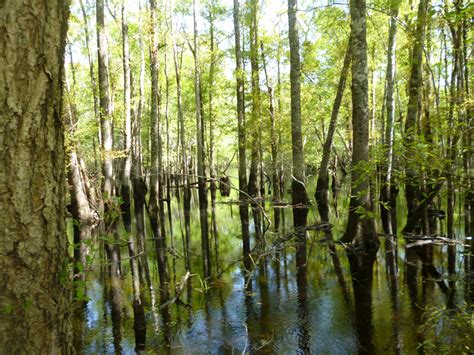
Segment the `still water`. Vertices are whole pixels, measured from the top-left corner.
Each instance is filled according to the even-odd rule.
[[[142,313],[133,304],[132,282],[126,244],[122,246],[122,278],[119,283],[120,299],[112,297],[114,285],[107,279],[106,259],[96,252],[93,266],[87,277],[87,303],[78,316],[78,347],[86,354],[134,354],[138,345],[138,352],[153,354],[231,354],[235,353],[322,354],[443,352],[435,342],[460,344],[468,354],[472,351],[473,319],[458,321],[459,314],[473,305],[472,263],[461,244],[456,249],[455,273],[448,276],[447,259],[447,246],[434,246],[434,264],[443,277],[434,280],[429,274],[422,277],[421,263],[399,236],[397,274],[391,277],[386,264],[383,236],[373,269],[372,286],[362,286],[362,292],[354,292],[348,258],[343,246],[330,243],[325,232],[308,228],[303,232],[306,237],[306,258],[297,261],[297,243],[294,237],[292,208],[273,208],[270,203],[261,204],[272,225],[262,218],[263,230],[267,228],[263,238],[256,235],[257,229],[249,207],[250,242],[253,253],[246,258],[249,272],[245,271],[243,259],[242,222],[235,194],[225,198],[217,196],[214,206],[208,206],[209,236],[211,251],[211,277],[204,277],[201,249],[201,234],[197,193],[193,197],[190,222],[191,239],[190,262],[191,276],[186,283],[181,283],[186,274],[183,236],[185,232],[183,213],[176,198],[171,202],[171,218],[166,215],[167,267],[169,276],[168,305],[163,307],[155,255],[151,233],[148,227],[147,254],[151,276],[151,285],[141,278]],[[347,199],[343,197],[339,203],[339,216],[332,211],[333,239],[338,240],[345,228]],[[308,213],[308,226],[317,225],[319,218],[314,206]],[[444,328],[458,325],[467,334],[452,335]],[[275,228],[274,215],[279,214],[279,227]],[[442,285],[450,283],[448,292]],[[464,235],[457,238],[463,242]]]

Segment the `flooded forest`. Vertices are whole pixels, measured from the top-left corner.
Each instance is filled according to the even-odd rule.
[[[0,354],[413,354],[472,354],[474,350],[474,169],[472,72],[474,7],[467,0],[345,0],[340,2],[317,0],[64,0],[21,2],[0,0],[0,224],[4,227],[0,249]]]

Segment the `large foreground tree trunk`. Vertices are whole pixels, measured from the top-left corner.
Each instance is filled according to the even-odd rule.
[[[65,41],[69,3],[65,1],[32,2],[4,1],[0,4],[0,22],[3,28],[0,32],[0,175],[0,223],[3,229],[0,255],[0,351],[6,353],[49,354],[70,353],[71,341],[68,318],[70,313],[69,294],[66,284],[67,272],[64,268],[67,255],[67,243],[64,219],[64,194],[65,182],[62,110],[61,101]]]

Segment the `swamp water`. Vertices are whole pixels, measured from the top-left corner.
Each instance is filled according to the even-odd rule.
[[[167,266],[169,276],[168,305],[162,305],[155,252],[149,226],[147,255],[153,287],[147,285],[145,278],[141,280],[142,307],[134,307],[131,275],[126,244],[122,243],[122,277],[119,283],[120,303],[112,296],[118,287],[107,278],[106,259],[95,252],[93,268],[87,274],[86,293],[89,300],[76,318],[77,351],[88,354],[132,354],[136,352],[154,354],[214,354],[268,353],[287,354],[428,353],[448,351],[452,343],[467,353],[472,352],[473,322],[469,310],[474,300],[473,268],[474,262],[462,245],[456,247],[455,273],[449,276],[447,264],[448,246],[433,246],[434,264],[443,277],[436,280],[426,273],[413,249],[406,249],[404,239],[399,235],[397,276],[391,276],[386,260],[383,237],[374,265],[372,284],[359,284],[355,293],[347,254],[342,246],[329,242],[327,232],[314,230],[319,218],[315,206],[308,211],[306,234],[306,250],[302,253],[294,235],[292,208],[273,208],[268,202],[263,208],[272,224],[264,233],[265,247],[258,243],[258,229],[249,206],[250,245],[253,253],[245,259],[250,272],[245,271],[243,259],[242,226],[238,204],[229,203],[237,198],[234,193],[228,198],[216,197],[213,214],[209,200],[209,237],[211,253],[211,278],[204,277],[201,247],[201,236],[197,191],[193,195],[190,230],[191,234],[190,267],[192,275],[185,284],[181,281],[186,274],[183,235],[185,231],[183,212],[175,197],[171,205],[171,219],[166,216]],[[339,216],[331,215],[333,239],[339,239],[345,228],[347,201],[340,201]],[[279,227],[275,230],[274,213],[279,214]],[[267,221],[262,217],[263,229],[267,228]],[[400,207],[400,220],[406,212]],[[464,244],[464,236],[458,238]]]

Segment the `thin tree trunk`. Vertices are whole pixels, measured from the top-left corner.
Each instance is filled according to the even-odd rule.
[[[150,60],[151,82],[151,165],[149,215],[151,225],[153,232],[157,257],[160,285],[163,297],[168,298],[166,290],[168,289],[167,285],[168,279],[165,256],[166,240],[161,227],[160,208],[159,204],[160,190],[161,159],[160,158],[160,128],[159,105],[159,83],[158,79],[159,71],[158,51],[157,24],[157,13],[156,0],[150,0],[150,21],[151,25],[150,38]]]
[[[151,286],[150,274],[147,256],[147,249],[145,240],[146,234],[145,209],[144,208],[146,201],[147,188],[144,177],[142,165],[142,142],[141,137],[142,121],[145,103],[144,102],[145,89],[144,85],[145,81],[145,58],[142,31],[139,32],[140,62],[139,87],[139,94],[137,112],[134,118],[132,128],[132,167],[133,171],[132,178],[133,191],[134,211],[138,244],[137,249],[140,255],[140,261],[139,266],[140,276],[144,270],[147,285]],[[142,14],[139,17],[139,29],[142,29]],[[141,2],[139,6],[141,11]]]
[[[183,204],[185,223],[185,239],[186,269],[190,271],[190,227],[190,205],[191,193],[189,185],[188,172],[188,159],[185,139],[184,116],[182,102],[180,68],[178,58],[178,54],[173,21],[172,22],[173,14],[173,9],[170,9],[171,29],[171,33],[173,44],[173,56],[174,62],[176,83],[177,99],[178,128],[179,136],[179,145],[181,149],[181,158],[182,176],[184,188]]]
[[[300,91],[301,69],[299,50],[299,43],[296,14],[297,10],[297,0],[288,0],[289,46],[290,44],[290,73],[291,95],[291,124],[292,146],[292,158],[293,162],[292,181],[292,202],[294,205],[299,204],[307,205],[309,201],[306,191],[305,180],[303,145],[301,119],[301,104]]]
[[[194,54],[194,87],[195,95],[196,117],[197,149],[197,161],[198,183],[199,205],[201,233],[201,242],[204,273],[205,277],[209,277],[211,273],[211,266],[209,240],[209,231],[207,209],[208,205],[206,179],[204,148],[204,125],[202,112],[201,89],[201,77],[199,65],[199,52],[198,41],[197,18],[197,12],[199,8],[199,4],[196,4],[196,0],[193,0],[193,8],[194,46],[193,50]]]
[[[395,113],[394,91],[395,85],[396,61],[396,40],[398,9],[401,2],[397,2],[390,8],[389,32],[388,37],[387,60],[385,94],[386,120],[384,136],[385,161],[382,165],[382,185],[380,193],[380,204],[382,225],[385,235],[385,250],[389,266],[392,273],[392,277],[395,277],[396,271],[396,258],[397,254],[396,241],[396,189],[392,182],[394,139]]]
[[[66,101],[68,116],[67,128],[70,141],[70,145],[68,178],[70,187],[71,207],[71,212],[74,220],[73,227],[74,253],[74,257],[76,264],[75,272],[79,278],[84,279],[85,277],[84,271],[87,266],[86,259],[88,252],[88,246],[87,241],[91,238],[92,220],[92,214],[84,182],[84,180],[78,155],[78,142],[76,136],[75,128],[77,123],[77,110],[75,102],[75,93],[74,89],[76,85],[75,73],[72,55],[71,47],[68,46],[70,61],[72,85],[69,80],[67,70],[65,77]]]
[[[251,125],[255,127],[259,126],[260,116],[260,99],[259,76],[258,51],[258,34],[257,11],[258,4],[257,0],[249,0],[248,4],[250,15],[249,31],[251,74],[251,96],[252,102],[251,121]],[[259,155],[259,133],[252,135],[251,150],[251,160],[248,184],[248,192],[250,196],[255,197],[259,194],[258,179],[259,158],[261,158]]]
[[[320,166],[316,190],[315,197],[322,222],[329,222],[329,203],[328,198],[329,182],[328,169],[332,145],[334,135],[337,123],[337,119],[343,96],[346,82],[350,67],[351,59],[351,41],[349,37],[348,44],[344,58],[342,70],[340,76],[336,95],[332,109],[330,122],[323,149],[323,154]]]
[[[236,80],[237,112],[238,140],[239,164],[238,174],[239,176],[239,198],[241,201],[247,198],[244,193],[247,193],[248,186],[247,185],[247,175],[246,168],[247,170],[246,153],[246,131],[244,119],[244,114],[245,110],[244,105],[244,73],[243,69],[240,32],[240,22],[239,1],[237,0],[233,0],[233,7],[234,30],[235,42],[235,48],[236,68],[235,72]]]
[[[94,61],[92,56],[92,52],[90,48],[90,39],[89,26],[87,18],[87,13],[84,5],[83,0],[79,1],[83,18],[84,26],[84,34],[87,52],[91,85],[93,95],[95,120],[96,119],[98,130],[98,138],[99,146],[102,146],[102,138],[100,126],[99,101],[97,90],[96,78],[95,74],[94,65]],[[95,154],[96,160],[97,158],[97,154]]]
[[[211,0],[209,4],[209,24],[210,46],[210,55],[208,100],[209,122],[209,153],[210,175],[211,180],[210,184],[211,194],[215,194],[216,187],[215,176],[216,178],[215,163],[215,121],[213,109],[213,102],[215,78],[214,79],[215,73],[216,52],[215,43],[215,36],[214,13],[215,9],[214,0]]]
[[[124,91],[125,130],[125,154],[126,154],[123,174],[122,175],[122,181],[121,192],[123,201],[121,206],[122,210],[122,217],[125,229],[128,235],[128,246],[132,276],[134,302],[137,306],[141,304],[140,287],[139,272],[137,254],[137,242],[132,230],[131,201],[130,191],[131,183],[132,151],[132,130],[131,107],[131,87],[130,56],[126,4],[126,0],[122,0],[121,12],[122,20],[122,43],[123,57]]]
[[[109,65],[108,60],[107,37],[105,27],[104,4],[104,0],[97,0],[96,4],[98,55],[99,92],[100,110],[100,114],[102,137],[102,147],[103,153],[102,170],[104,179],[103,188],[105,234],[111,234],[116,227],[115,206],[112,198],[113,192],[113,183],[112,130],[111,118],[112,116],[112,108],[109,81]],[[115,278],[120,277],[120,267],[119,246],[115,243],[106,242],[105,245],[110,264],[110,277]]]
[[[263,41],[261,41],[261,49],[262,61],[265,77],[266,84],[268,93],[268,99],[269,101],[268,108],[270,116],[271,142],[272,169],[273,200],[275,204],[275,202],[280,202],[281,198],[280,194],[278,174],[278,144],[275,124],[276,118],[275,114],[274,101],[273,89],[271,85],[270,85],[265,58],[264,50]],[[276,217],[279,214],[275,214]],[[279,223],[275,223],[276,225]]]

